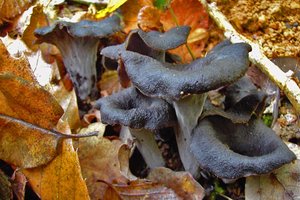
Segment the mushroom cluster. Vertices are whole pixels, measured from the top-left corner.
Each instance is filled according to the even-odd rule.
[[[120,124],[129,127],[132,133],[140,143],[151,143],[150,147],[145,144],[138,147],[149,167],[155,167],[163,164],[159,151],[155,143],[155,138],[148,136],[155,130],[170,126],[174,128],[180,156],[185,169],[197,177],[201,169],[206,170],[221,178],[232,179],[257,174],[267,173],[295,159],[295,156],[272,130],[263,124],[259,117],[264,107],[266,95],[258,90],[245,75],[249,65],[248,54],[251,48],[248,44],[242,43],[232,44],[228,41],[222,42],[213,48],[204,58],[198,59],[188,64],[175,64],[166,60],[174,61],[167,51],[185,43],[190,30],[189,27],[176,27],[164,33],[155,31],[145,32],[141,30],[132,31],[124,43],[119,45],[104,48],[101,52],[103,56],[104,63],[112,63],[104,61],[108,59],[118,61],[118,69],[124,68],[126,75],[131,82],[133,86],[116,94],[97,100],[95,107],[100,110],[102,122],[109,124]],[[211,105],[207,99],[207,92],[221,87],[226,97],[224,109]],[[148,158],[152,151],[153,158]]]

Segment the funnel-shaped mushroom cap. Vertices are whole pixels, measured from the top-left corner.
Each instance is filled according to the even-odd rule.
[[[202,168],[214,174],[218,177],[232,179],[257,174],[263,174],[268,173],[277,168],[297,158],[271,129],[264,125],[262,121],[258,119],[252,119],[248,125],[240,124],[234,124],[229,120],[219,116],[212,116],[202,120],[194,130],[191,142],[191,150],[197,160]]]
[[[179,27],[175,27],[164,33],[163,33],[156,31],[145,32],[141,30],[138,31],[138,33],[144,42],[150,47],[157,50],[161,50],[165,51],[176,48],[181,45],[186,43],[188,35],[189,35],[191,28],[188,26],[181,26]]]
[[[264,110],[265,102],[267,94],[262,91],[257,90],[257,89],[247,76],[245,76],[240,79],[234,83],[222,89],[226,96],[225,101],[225,110],[221,109],[223,108],[213,106],[209,101],[206,101],[201,117],[202,119],[208,116],[217,115],[224,117],[230,120],[235,123],[248,123],[254,113],[258,115]]]
[[[127,73],[133,84],[145,94],[150,96],[176,100],[187,94],[198,94],[206,92],[213,89],[219,88],[220,86],[227,85],[242,77],[245,73],[249,64],[248,53],[251,49],[250,45],[243,43],[231,44],[226,41],[216,46],[205,58],[196,60],[183,68],[177,69],[175,64],[172,69],[167,63],[160,62],[150,57],[129,51],[125,51],[121,52],[121,58],[124,62]]]
[[[60,34],[66,33],[73,37],[81,38],[85,37],[96,38],[101,38],[106,37],[120,30],[121,29],[120,24],[120,18],[116,15],[114,15],[101,21],[95,21],[83,20],[77,23],[68,22],[64,21],[59,21],[50,26],[42,28],[35,30],[35,35],[39,40],[41,42],[46,42],[51,43],[56,45],[55,39],[61,39],[63,38],[58,38],[56,34],[59,34],[59,32],[64,32]]]
[[[39,42],[47,42],[56,45],[61,52],[66,69],[70,76],[77,93],[77,96],[82,100],[86,99],[86,97],[93,93],[97,93],[96,84],[96,63],[99,38],[106,37],[120,30],[121,30],[120,22],[120,18],[116,16],[113,16],[101,21],[88,21],[84,20],[80,22],[76,23],[67,22],[63,21],[59,21],[50,26],[41,28],[35,31],[35,35],[38,39]]]
[[[102,122],[113,125],[115,124],[119,124],[133,128],[137,129],[142,128],[153,130],[172,126],[176,123],[176,116],[175,112],[170,104],[163,100],[158,98],[150,98],[143,95],[133,87],[131,87],[115,94],[100,99],[95,103],[95,108],[100,109]]]
[[[164,33],[156,31],[145,32],[141,30],[134,30],[130,32],[126,40],[123,44],[112,46],[107,47],[102,50],[100,54],[113,59],[118,59],[122,51],[126,50],[136,52],[141,54],[146,55],[159,60],[164,60],[165,52],[167,50],[173,49],[185,43],[186,43],[188,35],[190,31],[190,27],[186,26],[179,26],[181,27],[176,27]]]

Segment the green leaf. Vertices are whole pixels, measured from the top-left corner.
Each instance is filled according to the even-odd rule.
[[[171,2],[170,0],[155,0],[154,2],[154,6],[161,10],[165,10],[169,5]]]

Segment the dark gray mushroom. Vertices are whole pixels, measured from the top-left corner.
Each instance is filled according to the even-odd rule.
[[[179,151],[184,167],[196,177],[199,175],[198,164],[190,152],[191,133],[193,128],[197,125],[205,101],[207,96],[206,92],[231,83],[242,77],[245,73],[249,65],[248,52],[252,49],[249,45],[241,43],[237,44],[231,44],[228,40],[216,46],[205,58],[197,60],[188,65],[174,65],[156,60],[150,57],[131,51],[121,51],[121,58],[124,63],[127,74],[134,85],[147,96],[157,97],[165,99],[173,103],[179,124],[179,128],[176,134],[177,143],[179,147]]]
[[[101,21],[90,21],[84,20],[77,23],[73,23],[64,21],[59,21],[50,26],[41,28],[35,31],[35,35],[38,39],[39,42],[47,42],[56,45],[61,52],[66,69],[70,76],[78,96],[80,100],[84,100],[91,94],[96,92],[96,80],[97,76],[96,71],[96,63],[99,40],[101,38],[109,36],[118,31],[121,30],[120,18],[115,15]]]
[[[101,54],[106,57],[116,60],[120,58],[120,53],[125,50],[130,51],[136,52],[140,54],[149,56],[158,60],[165,61],[165,52],[168,50],[173,49],[187,42],[187,37],[190,31],[190,27],[186,26],[182,26],[171,29],[167,32],[163,33],[156,31],[145,32],[141,30],[135,30],[131,31],[127,37],[126,41],[122,44],[113,46],[105,47],[107,48],[102,49]]]
[[[95,105],[95,109],[100,109],[102,122],[113,125],[118,124],[128,126],[132,135],[137,138],[137,146],[149,167],[151,168],[165,165],[160,151],[157,146],[153,133],[152,132],[161,128],[174,126],[176,122],[176,115],[171,105],[162,99],[156,98],[150,98],[143,95],[133,87],[132,87],[107,97],[102,98],[97,101]]]
[[[253,118],[250,120],[248,124],[236,124],[231,122],[230,120],[220,116],[211,116],[202,120],[194,130],[191,142],[191,151],[200,164],[202,168],[212,173],[221,178],[232,179],[258,174],[263,174],[268,173],[277,168],[296,159],[296,157],[281,140],[272,129],[268,128],[261,120]]]
[[[248,53],[251,49],[249,45],[244,43],[232,44],[227,41],[216,46],[205,58],[196,60],[190,64],[184,67],[180,66],[180,70],[176,69],[176,64],[172,68],[167,64],[156,60],[150,57],[129,51],[121,51],[121,58],[124,63],[127,73],[133,84],[145,94],[148,96],[157,97],[165,99],[178,100],[188,94],[200,94],[219,87],[230,84],[243,76],[249,66]]]
[[[204,112],[202,113],[201,118],[212,115],[218,115],[223,116],[230,119],[235,123],[248,123],[251,117],[254,113],[258,116],[261,114],[265,106],[265,101],[267,97],[266,93],[262,91],[259,91],[256,87],[251,81],[246,75],[234,83],[226,87],[222,88],[221,92],[226,96],[224,104],[225,104],[225,110],[215,107],[211,105],[207,102],[204,108]]]

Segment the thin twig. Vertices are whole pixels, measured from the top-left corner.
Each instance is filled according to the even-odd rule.
[[[300,112],[300,90],[298,86],[291,76],[290,76],[285,73],[265,56],[259,45],[251,41],[237,32],[226,18],[218,9],[215,3],[208,4],[205,0],[199,0],[206,8],[208,12],[213,19],[220,28],[224,30],[224,34],[226,38],[230,39],[231,43],[245,42],[252,46],[252,50],[249,54],[249,60],[258,67],[283,91],[294,107],[299,114]]]
[[[171,6],[170,4],[169,10],[174,21],[177,27],[179,27],[179,24],[176,16],[174,11]],[[193,61],[194,59],[195,61],[195,57],[191,49],[187,43],[185,45]]]

